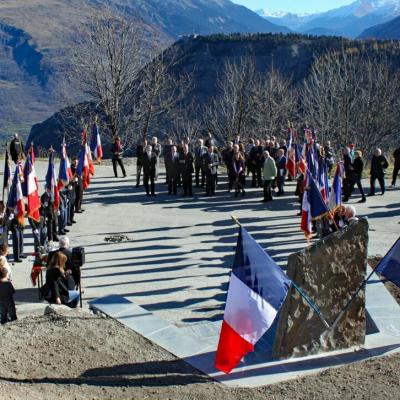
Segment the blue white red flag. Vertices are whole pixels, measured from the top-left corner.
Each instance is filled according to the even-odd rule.
[[[318,179],[318,184],[322,199],[327,205],[329,198],[329,190],[328,171],[327,166],[325,161],[322,157],[319,160],[319,166],[318,170],[319,174]]]
[[[299,170],[303,175],[305,175],[307,167],[307,164],[305,159],[297,143],[295,143],[295,147],[296,163]]]
[[[33,162],[32,161],[32,153],[34,158],[34,153],[28,152],[23,171],[24,180],[21,185],[22,187],[22,193],[26,200],[28,217],[29,217],[38,222],[40,221],[40,215],[39,210],[41,204],[39,194],[39,190],[37,178]]]
[[[58,180],[58,189],[62,189],[64,187],[68,186],[68,183],[71,181],[73,176],[69,160],[66,149],[66,144],[64,139],[63,142],[61,146],[61,155],[59,171]]]
[[[22,168],[20,164],[18,163],[15,171],[12,184],[10,190],[7,203],[7,207],[14,215],[17,219],[21,225],[25,225],[25,220],[24,220],[26,209],[25,211],[25,206],[24,199],[22,191],[21,182],[23,178]]]
[[[244,228],[240,228],[235,257],[231,275],[223,322],[221,330],[215,363],[216,368],[226,373],[230,373],[240,362],[245,355],[254,350],[254,346],[257,342],[268,330],[272,325],[287,295],[291,282],[281,269]]]
[[[103,156],[103,154],[100,133],[97,123],[94,123],[92,127],[90,149],[93,153],[95,158],[99,163]]]
[[[54,209],[58,209],[60,202],[59,193],[56,174],[55,171],[55,152],[52,150],[50,150],[48,168],[45,181],[45,187],[50,196]]]
[[[328,205],[330,210],[333,211],[338,207],[342,205],[342,180],[344,171],[344,167],[343,162],[339,162],[337,165],[335,175],[333,180],[332,189],[329,197],[329,201]]]
[[[87,155],[86,146],[86,142],[81,148],[78,158],[78,163],[76,171],[77,175],[82,178],[82,181],[83,189],[86,190],[90,183],[89,163]]]
[[[381,260],[375,270],[377,272],[393,283],[400,288],[400,237],[393,246],[385,256]]]

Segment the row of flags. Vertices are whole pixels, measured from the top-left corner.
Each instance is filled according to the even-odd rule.
[[[229,285],[228,292],[218,346],[216,353],[215,366],[218,370],[228,374],[239,365],[240,361],[249,353],[253,351],[255,345],[273,324],[288,294],[289,289],[293,286],[314,310],[318,311],[317,307],[305,295],[297,285],[289,279],[283,271],[246,230],[244,227],[240,226],[236,250]],[[355,292],[348,303],[332,323],[326,323],[327,330],[333,329],[357,296],[369,281],[373,274],[377,272],[400,288],[400,237],[393,246],[372,272]],[[318,316],[325,322],[323,315]]]
[[[344,170],[343,163],[339,162],[337,165],[332,187],[329,186],[328,167],[326,160],[319,155],[316,137],[317,134],[308,129],[305,130],[305,139],[302,148],[297,142],[298,138],[292,127],[290,128],[287,152],[287,168],[289,173],[292,177],[296,177],[298,171],[304,175],[301,221],[301,229],[306,236],[307,240],[311,240],[312,230],[312,221],[324,217],[333,218],[333,213],[342,203],[342,180],[344,176]]]
[[[14,210],[14,215],[23,226],[25,215],[36,221],[40,220],[39,210],[41,205],[38,180],[36,175],[35,166],[35,153],[32,145],[28,152],[23,168],[20,162],[17,164],[13,177],[11,171],[10,159],[8,150],[6,150],[4,174],[3,187],[3,200],[7,194],[7,208]],[[50,196],[54,208],[58,210],[60,203],[59,191],[66,187],[73,177],[70,161],[67,152],[67,146],[64,139],[61,146],[61,154],[58,177],[56,173],[55,160],[55,151],[51,148],[49,154],[48,168],[45,179],[45,190]],[[92,153],[93,152],[97,161],[100,162],[103,155],[98,125],[94,124],[92,128],[91,146],[87,142],[87,135],[84,130],[82,134],[82,144],[79,155],[76,173],[82,180],[83,189],[86,190],[90,183],[90,177],[95,174]]]

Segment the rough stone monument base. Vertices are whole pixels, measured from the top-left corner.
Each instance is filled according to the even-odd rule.
[[[287,274],[318,307],[328,322],[332,323],[351,297],[363,282],[365,278],[368,252],[368,222],[366,218],[353,222],[346,228],[329,236],[307,248],[289,257]],[[321,320],[294,288],[292,288],[281,310],[273,350],[273,357],[278,358],[297,357],[329,351],[349,348],[364,343],[366,331],[365,302],[365,293],[363,289],[336,326],[329,333]]]

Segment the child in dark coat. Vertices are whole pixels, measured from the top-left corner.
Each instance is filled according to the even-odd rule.
[[[0,257],[0,314],[1,324],[4,324],[10,321],[14,321],[17,319],[15,305],[13,297],[15,290],[9,278],[9,271],[3,263],[6,262],[4,257]]]

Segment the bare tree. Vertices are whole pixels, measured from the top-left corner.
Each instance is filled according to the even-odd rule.
[[[146,40],[140,33],[138,25],[132,20],[128,20],[117,14],[109,11],[102,11],[101,13],[94,15],[88,26],[84,27],[77,37],[77,42],[72,55],[72,80],[81,91],[86,99],[102,110],[105,116],[105,122],[113,137],[115,134],[126,135],[129,131],[129,120],[126,116],[127,106],[131,100],[135,81],[144,65],[146,60]]]
[[[270,136],[280,134],[287,125],[288,118],[290,121],[296,116],[297,110],[297,100],[296,93],[292,86],[292,81],[281,76],[278,71],[273,68],[256,80],[254,90],[254,109],[252,113],[254,120],[255,132]]]
[[[254,96],[254,86],[255,82],[258,78],[256,71],[254,60],[249,57],[245,57],[235,62],[229,61],[225,63],[222,75],[218,77],[217,82],[218,93],[205,108],[204,113],[204,121],[207,127],[220,141],[235,135],[248,136],[251,132],[252,117]]]
[[[301,93],[301,100],[305,118],[309,125],[315,128],[320,132],[322,141],[331,140],[339,146],[344,146],[351,142],[355,142],[359,148],[369,153],[375,147],[383,144],[400,129],[399,100],[397,94],[400,88],[399,75],[391,72],[390,63],[386,60],[379,59],[373,54],[368,55],[352,49],[344,49],[340,52],[330,52],[316,60],[309,76],[305,81]]]

